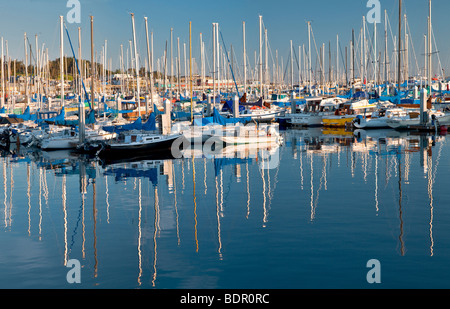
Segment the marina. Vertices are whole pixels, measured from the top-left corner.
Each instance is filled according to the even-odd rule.
[[[186,20],[183,31],[173,29],[169,18],[166,32],[155,41],[152,19],[125,9],[127,35],[110,40],[94,14],[83,17],[84,22],[71,22],[70,15],[54,15],[54,42],[40,42],[42,34],[22,33],[19,52],[8,46],[8,31],[1,32],[0,139],[0,247],[0,288],[5,289],[327,289],[446,289],[450,238],[448,201],[450,86],[439,45],[433,24],[443,22],[432,14],[441,7],[430,0],[416,2],[428,31],[416,47],[408,18],[413,6],[398,0],[392,2],[394,10],[385,9],[376,23],[366,15],[345,33],[331,34],[336,45],[319,33],[320,21],[306,21],[295,31],[302,34],[302,42],[287,40],[284,47],[274,46],[278,36],[268,34],[279,27],[261,13],[239,23],[240,33],[229,34],[222,22]],[[383,272],[370,277],[370,261],[381,263]],[[70,266],[81,265],[71,283]]]

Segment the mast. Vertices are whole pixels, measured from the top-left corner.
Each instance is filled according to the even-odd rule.
[[[177,39],[177,55],[178,53],[177,60],[177,75],[178,87],[178,91],[179,95],[181,95],[181,91],[180,76],[180,41],[178,36]]]
[[[432,32],[431,25],[431,0],[429,0],[429,7],[428,26],[428,49],[427,47],[428,55],[428,66],[427,64],[428,71],[427,69],[428,77],[428,82],[429,90],[428,94],[431,95],[432,89],[432,49],[431,30]]]
[[[153,81],[153,65],[150,50],[150,45],[148,31],[148,18],[144,16],[146,32],[147,50],[148,61],[150,78],[150,101],[152,109],[153,107],[153,95],[154,91],[153,86],[154,82]]]
[[[375,87],[378,83],[377,76],[377,25],[376,27],[377,23],[375,21],[374,23],[374,59],[373,58],[374,66],[374,85]]]
[[[216,23],[216,29],[215,27],[216,33],[216,53],[217,53],[216,57],[217,71],[218,85],[218,89],[219,101],[220,99],[221,80],[220,74],[220,53],[219,34],[219,25],[220,24]],[[220,102],[221,101],[217,102],[220,103]]]
[[[25,91],[26,101],[28,105],[29,100],[28,83],[28,54],[27,49],[28,51],[27,44],[27,35],[25,32],[24,36],[24,40],[25,60]]]
[[[5,105],[5,89],[4,70],[4,40],[2,36],[1,41],[1,67],[2,65],[1,71],[2,87],[2,91],[1,106],[4,107]]]
[[[131,13],[132,25],[133,35],[134,47],[135,63],[136,75],[137,93],[136,102],[138,107],[139,115],[140,117],[141,113],[140,106],[141,108],[140,99],[140,87],[139,68],[139,58],[137,50],[136,35],[135,30],[134,13]]]
[[[307,22],[308,28],[308,41],[309,45],[308,56],[308,65],[309,83],[309,92],[311,95],[312,84],[312,80],[311,63],[311,22],[309,21]]]
[[[190,62],[189,66],[190,72],[190,88],[191,96],[190,94],[191,108],[191,123],[193,120],[193,93],[192,74],[192,47],[191,30],[191,26],[192,22],[190,20],[189,25],[189,47],[190,51],[189,52]]]
[[[351,46],[352,60],[352,80],[353,86],[355,83],[355,38],[354,29],[352,29],[352,42]]]
[[[290,46],[291,62],[291,89],[292,91],[294,87],[293,84],[293,67],[294,69],[293,62],[293,51],[292,40],[290,40]]]
[[[405,29],[404,48],[404,59],[405,65],[404,63],[405,70],[404,68],[405,74],[405,76],[404,77],[406,81],[406,85],[408,88],[409,72],[409,36],[407,32],[407,16],[408,15],[404,14],[404,25]]]
[[[202,93],[204,93],[204,88],[205,90],[204,83],[204,77],[203,64],[204,60],[203,51],[203,42],[202,33],[200,33],[200,69],[201,81]],[[178,42],[178,58],[180,58],[179,48],[179,39]]]
[[[368,80],[367,79],[368,75],[367,70],[367,48],[366,29],[366,20],[364,15],[363,18],[363,29],[362,44],[363,56],[362,54],[363,64],[363,85],[364,83],[366,90],[367,88],[367,84]]]
[[[245,24],[245,20],[243,23],[243,49],[244,67],[244,92],[243,90],[244,95],[246,94],[247,86],[247,71],[246,46],[246,41]]]
[[[90,16],[91,24],[91,108],[94,108],[95,106],[95,99],[94,80],[95,76],[94,57],[94,50],[93,31],[93,16]]]
[[[300,95],[300,90],[302,77],[302,73],[301,69],[302,65],[302,47],[300,44],[299,49],[299,58],[298,69],[299,67],[298,73],[299,73],[298,77],[298,81],[299,87],[298,85],[299,93],[299,97]]]
[[[121,59],[120,63],[121,79],[121,95],[123,95],[124,91],[124,57],[123,48],[123,44],[121,44],[120,47]]]
[[[216,42],[215,35],[216,37],[216,32],[215,27],[216,29],[216,23],[212,23],[213,29],[212,38],[213,36],[213,104],[215,108],[216,98]]]
[[[267,83],[269,82],[268,73],[268,38],[267,29],[265,29],[265,63],[265,75],[264,79],[265,83]],[[268,90],[267,88],[267,92],[268,94]]]
[[[64,107],[65,105],[65,100],[64,95],[65,97],[64,90],[64,63],[63,44],[63,16],[60,16],[60,64],[61,84],[61,107]]]
[[[39,79],[40,75],[39,70],[39,62],[40,64],[39,58],[40,54],[38,44],[38,36],[36,33],[35,37],[36,55],[36,62],[35,60],[36,66],[35,78],[36,82],[36,96],[39,108],[40,106],[40,91],[39,84],[40,86]],[[8,45],[6,40],[7,58],[5,59],[8,59]],[[9,78],[8,81],[9,83]]]
[[[78,49],[78,58],[80,62],[82,58],[81,39],[81,27],[78,27],[78,40],[79,44]],[[81,100],[83,96],[82,93],[83,93],[82,88],[82,82],[83,78],[82,74],[83,74],[82,66],[81,65],[79,76],[79,92],[80,98]],[[82,100],[83,105],[84,104],[84,100]]]
[[[336,84],[338,90],[339,86],[338,88],[339,83],[339,35],[337,35],[336,48]]]
[[[169,89],[170,97],[172,98],[173,96],[172,83],[174,71],[173,60],[173,28],[171,28],[170,31],[170,70],[169,85]]]
[[[388,42],[387,37],[388,37],[387,32],[387,12],[385,9],[385,52],[384,50],[385,56],[384,55],[385,63],[385,85],[387,89],[388,81],[388,44],[387,46]]]
[[[187,63],[186,56],[187,58],[186,53],[186,43],[183,43],[184,55],[184,69],[185,75],[184,73],[185,79],[185,91],[187,94]]]
[[[401,43],[402,23],[402,0],[399,0],[399,24],[398,43],[398,73],[398,89],[400,92],[401,86]]]
[[[263,96],[263,81],[262,62],[262,17],[260,14],[259,19],[259,72],[260,90],[260,96]]]

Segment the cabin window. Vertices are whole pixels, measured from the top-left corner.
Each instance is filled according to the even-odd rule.
[[[136,142],[137,138],[137,136],[136,135],[132,135],[131,138],[131,142]]]

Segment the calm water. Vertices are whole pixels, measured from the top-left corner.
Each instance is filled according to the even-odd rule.
[[[361,132],[359,137],[343,132],[330,132],[318,130],[285,131],[285,144],[280,148],[263,151],[252,149],[227,149],[222,154],[204,155],[198,150],[186,153],[182,160],[146,160],[124,163],[108,164],[63,152],[43,152],[21,149],[13,155],[4,154],[0,159],[0,247],[0,288],[110,288],[191,289],[368,288],[450,288],[450,208],[449,165],[450,147],[446,137],[423,137],[388,131]],[[381,265],[381,284],[375,285],[367,283],[367,261],[377,258]],[[81,262],[81,284],[69,284],[65,278],[69,270],[65,265],[72,258]]]

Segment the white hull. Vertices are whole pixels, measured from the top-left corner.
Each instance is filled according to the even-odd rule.
[[[384,128],[389,127],[387,120],[389,118],[380,117],[382,118],[374,118],[360,119],[360,122],[355,121],[354,124],[355,127],[359,129],[372,128]]]
[[[52,138],[42,141],[41,145],[41,149],[47,150],[56,149],[74,149],[76,146],[76,144],[79,139],[78,137],[69,137],[65,138]]]
[[[323,116],[321,115],[315,115],[303,114],[305,115],[297,114],[293,114],[289,119],[288,117],[286,121],[289,125],[298,126],[319,126],[322,124],[322,120]]]
[[[414,125],[418,125],[420,124],[420,120],[419,118],[409,119],[398,119],[395,118],[387,120],[387,122],[388,126],[394,129],[403,129],[408,128],[408,126]]]

